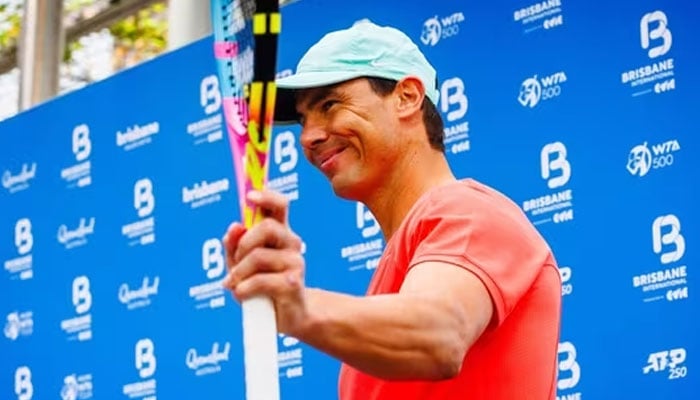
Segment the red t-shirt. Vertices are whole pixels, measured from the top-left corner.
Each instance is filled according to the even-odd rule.
[[[434,189],[419,199],[388,243],[368,288],[368,295],[399,292],[406,275],[412,266],[425,261],[441,261],[458,266],[480,278],[491,296],[494,307],[494,318],[490,326],[469,350],[457,377],[440,381],[390,381],[374,378],[343,363],[338,384],[340,400],[424,400],[428,399],[453,400],[546,400],[555,398],[561,303],[561,281],[556,262],[547,244],[517,205],[497,191],[472,179],[467,179]]]

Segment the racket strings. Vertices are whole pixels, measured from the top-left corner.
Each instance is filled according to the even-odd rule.
[[[233,111],[237,114],[241,121],[247,121],[249,117],[248,103],[249,95],[249,88],[254,76],[254,37],[252,25],[252,20],[255,13],[256,5],[255,0],[230,0],[222,2],[220,13],[220,25],[221,40],[225,45],[225,68],[227,72],[223,84],[228,95],[233,101]]]

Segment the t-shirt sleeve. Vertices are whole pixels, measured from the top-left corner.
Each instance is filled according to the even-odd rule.
[[[550,254],[549,248],[539,234],[516,205],[505,198],[491,193],[473,191],[446,193],[427,202],[416,216],[411,231],[411,239],[416,246],[408,268],[427,261],[440,261],[458,266],[475,274],[485,285],[494,303],[497,324],[501,324],[532,285]]]

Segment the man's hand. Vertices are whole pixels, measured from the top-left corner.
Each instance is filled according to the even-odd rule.
[[[250,192],[248,199],[262,209],[266,217],[258,224],[248,230],[240,223],[234,223],[230,225],[223,239],[227,258],[228,273],[223,283],[225,287],[229,288],[239,301],[258,296],[270,297],[276,307],[278,331],[292,335],[302,329],[307,318],[307,311],[304,292],[304,260],[301,254],[302,244],[301,240],[290,228],[288,222],[288,201],[283,195],[270,191]]]

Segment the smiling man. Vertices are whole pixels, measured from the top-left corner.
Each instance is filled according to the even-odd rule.
[[[307,51],[293,75],[277,81],[280,91],[276,114],[279,121],[301,123],[300,141],[307,159],[327,177],[336,196],[364,203],[378,219],[387,245],[365,296],[357,297],[305,286],[301,241],[288,225],[288,204],[283,196],[272,191],[251,193],[250,199],[267,210],[268,217],[247,232],[240,223],[232,223],[224,237],[229,272],[224,283],[240,301],[256,295],[270,296],[275,304],[279,330],[297,338],[340,360],[339,398],[345,400],[398,399],[486,400],[555,398],[561,303],[561,280],[552,251],[516,204],[499,192],[471,178],[459,179],[453,175],[444,153],[442,120],[436,108],[438,97],[436,72],[409,37],[395,29],[363,21],[347,29],[329,33]]]

